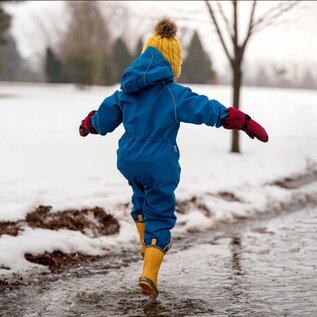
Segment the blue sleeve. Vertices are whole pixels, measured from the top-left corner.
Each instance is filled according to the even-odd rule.
[[[197,94],[193,92],[187,87],[181,86],[179,85],[180,90],[178,92],[177,97],[175,101],[176,113],[177,121],[195,124],[205,124],[208,126],[213,126],[220,127],[222,124],[222,120],[226,117],[228,112],[226,107],[216,100],[211,100],[206,96]]]
[[[114,94],[108,97],[103,101],[98,110],[91,118],[92,125],[99,135],[105,135],[110,132],[114,131],[122,122],[122,109],[120,105],[118,96],[120,91],[116,91]]]

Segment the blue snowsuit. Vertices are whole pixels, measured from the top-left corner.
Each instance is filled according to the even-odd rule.
[[[157,240],[156,245],[162,249],[170,243],[171,237],[170,231],[174,226],[176,221],[175,210],[175,197],[174,192],[179,182],[180,177],[179,152],[176,141],[177,135],[181,122],[220,127],[223,119],[227,116],[227,108],[215,100],[210,100],[205,96],[196,94],[186,87],[175,83],[172,71],[169,63],[158,50],[150,46],[126,69],[121,81],[121,89],[103,101],[97,112],[91,118],[92,124],[98,134],[104,135],[111,132],[123,122],[125,132],[119,141],[119,147],[117,153],[117,167],[128,181],[133,190],[132,201],[133,206],[132,217],[136,222],[141,214],[145,224],[145,244],[150,245],[153,237]]]

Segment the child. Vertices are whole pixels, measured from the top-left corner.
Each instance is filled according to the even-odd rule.
[[[179,164],[179,152],[176,142],[176,137],[181,122],[197,124],[243,130],[252,138],[256,137],[263,142],[268,142],[268,136],[264,129],[247,115],[234,108],[227,108],[215,100],[210,100],[205,96],[196,94],[186,87],[175,83],[174,80],[180,76],[182,59],[181,45],[176,38],[176,24],[168,18],[162,18],[155,27],[155,33],[145,42],[142,53],[125,71],[121,80],[121,89],[105,99],[97,111],[92,111],[82,122],[79,129],[81,136],[86,136],[90,133],[104,135],[115,130],[122,122],[126,130],[119,142],[119,148],[117,152],[117,167],[127,180],[133,191],[132,200],[133,207],[132,215],[139,233],[141,244],[141,252],[144,258],[143,271],[139,280],[139,284],[145,294],[158,296],[157,276],[164,256],[171,246],[171,230],[174,226],[176,221],[175,213],[175,199],[174,192],[179,182],[181,168]]]

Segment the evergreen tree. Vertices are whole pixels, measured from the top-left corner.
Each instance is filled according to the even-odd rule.
[[[9,29],[11,22],[11,16],[6,12],[4,10],[1,6],[3,1],[0,1],[0,44],[2,45],[6,44],[7,40],[7,30]],[[0,70],[1,72],[3,62],[4,61],[0,60]]]
[[[6,44],[0,44],[0,58],[2,65],[2,66],[0,70],[0,80],[9,81],[14,81],[18,80],[18,74],[23,61],[19,52],[15,41],[13,37],[12,36],[8,36],[6,40]]]
[[[311,70],[306,68],[305,71],[304,75],[301,82],[300,87],[306,89],[315,89],[317,88],[316,79],[313,75],[313,74]]]
[[[97,60],[93,51],[88,47],[84,48],[83,48],[68,54],[66,58],[66,64],[65,62],[68,77],[70,81],[79,85],[80,86],[88,86],[94,84],[94,79],[96,75],[97,64]]]
[[[143,48],[144,43],[142,37],[140,37],[137,43],[133,59],[134,60],[140,56]]]
[[[6,36],[6,32],[9,28],[11,23],[11,16],[6,12],[4,10],[1,6],[0,8],[0,44],[5,44],[7,40]],[[0,1],[0,6],[1,4],[4,1]]]
[[[112,85],[116,83],[116,78],[115,80],[116,72],[115,67],[114,67],[111,56],[109,54],[105,54],[103,57],[102,63],[101,66],[101,83],[104,85]]]
[[[61,62],[50,47],[49,46],[46,50],[45,66],[45,70],[47,81],[47,82],[52,83],[63,83],[67,82],[62,63]]]
[[[210,82],[215,78],[215,73],[212,69],[212,64],[210,59],[208,55],[204,50],[201,41],[197,32],[195,31],[192,38],[188,48],[187,56],[184,60],[182,67],[182,73],[180,79],[181,82],[185,82],[192,83],[202,84]]]
[[[128,48],[126,44],[123,40],[122,38],[118,38],[114,43],[112,49],[112,60],[114,67],[114,78],[115,82],[119,82],[124,72],[124,71],[131,62],[132,58]]]
[[[266,70],[266,67],[262,66],[260,66],[257,72],[256,78],[255,78],[254,82],[255,86],[263,87],[267,87],[272,86],[272,82],[270,79]]]

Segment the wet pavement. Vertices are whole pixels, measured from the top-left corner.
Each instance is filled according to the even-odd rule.
[[[126,266],[114,265],[112,269],[105,269],[106,265],[95,267],[81,276],[66,275],[56,281],[22,288],[0,294],[0,316],[20,317],[47,316],[61,317],[90,316],[253,316],[317,316],[317,207],[288,213],[268,219],[240,222],[225,229],[190,235],[185,239],[175,242],[172,250],[167,254],[160,273],[159,285],[161,292],[155,304],[147,305],[146,297],[140,294],[137,285],[137,281],[142,265],[141,261],[133,261]],[[131,256],[126,252],[125,257]]]

